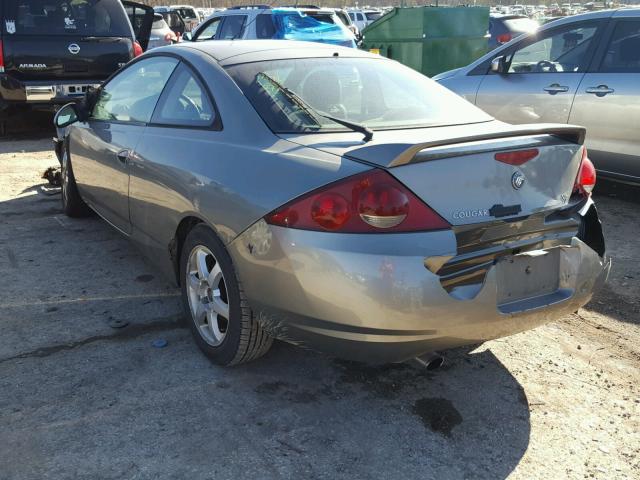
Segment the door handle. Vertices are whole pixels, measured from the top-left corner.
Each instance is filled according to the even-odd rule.
[[[556,83],[555,83],[543,88],[543,90],[553,95],[559,93],[567,92],[570,88],[567,86],[562,86]]]
[[[614,89],[610,88],[606,85],[600,85],[596,87],[589,87],[586,89],[586,93],[594,94],[599,97],[604,96],[610,93],[614,93]]]
[[[116,155],[119,161],[123,164],[127,164],[128,159],[130,154],[130,150],[125,150],[119,151]]]

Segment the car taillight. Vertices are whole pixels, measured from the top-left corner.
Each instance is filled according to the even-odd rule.
[[[143,54],[143,50],[139,43],[136,41],[134,41],[133,44],[133,48],[134,58],[139,56]]]
[[[582,159],[576,179],[573,191],[589,196],[592,192],[596,183],[596,170],[594,165],[588,157],[587,148],[583,147]]]
[[[3,45],[2,40],[0,40],[0,73],[3,73],[5,69],[4,66],[4,62]]]
[[[368,233],[425,231],[451,228],[450,224],[441,217],[387,172],[375,169],[325,186],[288,203],[267,215],[264,219],[270,224],[285,227],[309,230],[345,233]]]
[[[536,157],[539,153],[538,149],[525,149],[527,150],[522,150],[503,152],[499,152],[494,155],[495,160],[511,165],[519,166]]]
[[[498,43],[503,44],[508,42],[512,39],[512,35],[509,33],[505,33],[497,36],[496,39]]]

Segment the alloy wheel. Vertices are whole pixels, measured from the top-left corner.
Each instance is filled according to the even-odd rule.
[[[192,318],[202,338],[211,346],[219,346],[224,340],[228,331],[229,319],[229,304],[225,280],[219,262],[207,247],[200,245],[193,248],[190,254],[186,270],[186,282],[189,305]]]

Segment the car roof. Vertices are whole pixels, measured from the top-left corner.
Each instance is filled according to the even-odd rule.
[[[210,56],[222,65],[243,63],[292,58],[320,58],[332,56],[336,56],[355,58],[382,58],[378,55],[369,53],[358,49],[313,42],[282,40],[216,40],[201,42],[186,42],[169,47],[173,49],[185,48],[198,50]]]

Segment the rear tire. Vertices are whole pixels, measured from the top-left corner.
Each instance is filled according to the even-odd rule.
[[[61,175],[62,179],[61,183],[62,205],[64,213],[70,217],[86,217],[91,215],[92,211],[82,199],[78,190],[73,173],[67,148],[63,148],[61,167]]]
[[[235,272],[231,259],[224,246],[211,229],[203,225],[196,225],[188,234],[181,252],[180,271],[183,304],[195,342],[203,353],[214,363],[225,366],[239,364],[251,361],[265,354],[274,341],[260,325],[251,310]]]

